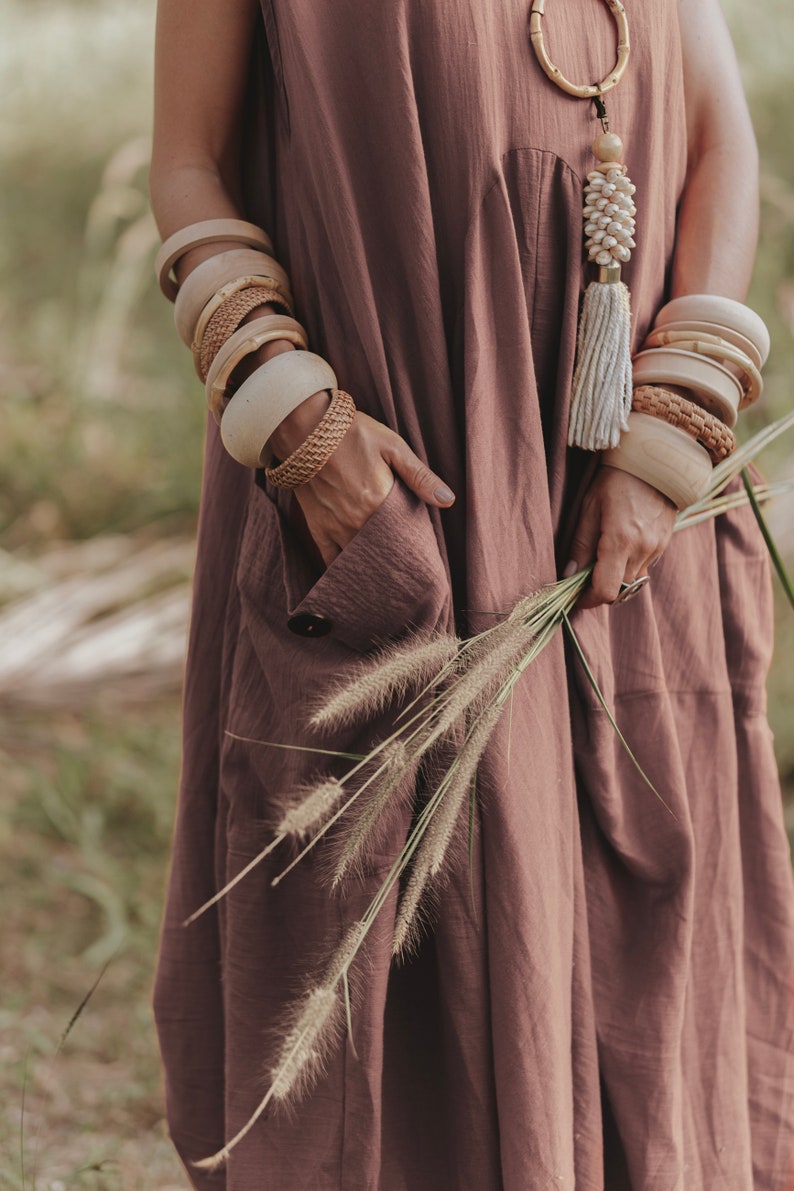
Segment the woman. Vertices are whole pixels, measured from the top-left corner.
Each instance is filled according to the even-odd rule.
[[[159,0],[152,202],[163,238],[197,221],[246,217],[269,232],[313,351],[327,359],[358,408],[349,430],[315,478],[286,494],[229,458],[210,422],[185,699],[184,759],[173,864],[155,994],[171,1132],[196,1187],[241,1191],[586,1188],[791,1188],[794,1117],[791,992],[794,969],[791,878],[762,687],[769,658],[770,590],[763,545],[746,510],[671,537],[675,505],[651,484],[566,446],[580,288],[582,188],[598,126],[592,106],[563,93],[540,69],[527,37],[528,4],[498,0],[377,3],[360,0],[263,0],[212,0]],[[525,593],[594,561],[595,571],[575,617],[579,640],[624,732],[673,815],[639,781],[577,666],[556,638],[517,686],[509,722],[500,723],[481,765],[472,875],[459,863],[439,893],[434,929],[411,962],[392,967],[388,927],[372,938],[354,976],[354,1037],[329,1055],[324,1076],[291,1114],[265,1114],[212,1176],[192,1165],[235,1136],[260,1102],[273,1056],[272,1028],[334,938],[361,915],[405,835],[407,810],[360,880],[332,897],[309,856],[274,889],[285,855],[273,853],[212,910],[186,928],[181,923],[263,848],[277,808],[318,770],[312,747],[363,752],[390,719],[326,737],[307,728],[308,711],[331,681],[373,647],[405,630],[478,632]],[[753,262],[757,219],[756,150],[732,50],[717,0],[627,2],[632,61],[606,105],[637,187],[639,242],[628,267],[636,351],[668,297],[711,294],[743,302]],[[615,26],[602,0],[545,0],[548,51],[570,79],[603,79],[615,60]],[[280,423],[269,445],[286,460],[327,411],[329,391],[319,389]],[[176,264],[177,283],[228,243],[192,249]],[[647,589],[624,608],[609,605],[655,562]],[[295,347],[280,339],[245,361],[243,371]]]

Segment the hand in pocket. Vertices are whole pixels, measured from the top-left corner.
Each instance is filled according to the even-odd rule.
[[[308,530],[326,566],[347,546],[390,493],[396,473],[414,493],[427,503],[446,508],[456,499],[440,478],[423,463],[399,434],[358,410],[352,425],[329,460],[311,481],[293,490]],[[329,401],[327,391],[313,395],[280,425],[272,439],[272,446],[278,457],[283,459],[294,450],[318,422]]]

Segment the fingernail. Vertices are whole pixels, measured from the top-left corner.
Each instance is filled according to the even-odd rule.
[[[570,560],[567,564],[563,572],[563,578],[568,578],[575,574],[579,569],[579,564],[574,560]]]
[[[434,497],[439,501],[443,503],[451,503],[455,498],[453,493],[449,488],[442,484],[435,488],[434,493]]]

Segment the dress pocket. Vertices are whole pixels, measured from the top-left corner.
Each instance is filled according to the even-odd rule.
[[[287,494],[252,483],[238,557],[236,583],[240,617],[230,665],[228,707],[221,763],[222,781],[229,803],[227,830],[231,833],[268,832],[280,816],[286,797],[346,763],[321,753],[324,748],[364,753],[370,748],[373,726],[364,715],[360,722],[326,732],[311,727],[309,720],[319,698],[349,672],[365,651],[412,631],[425,634],[448,629],[451,618],[450,585],[427,507],[397,479],[385,500],[327,569],[318,574],[299,532],[291,526]],[[297,615],[316,619],[328,627],[326,632],[303,637],[288,627]]]
[[[451,610],[450,583],[427,506],[396,477],[388,495],[346,547],[319,576],[296,529],[292,527],[280,497],[254,487],[239,558],[238,585],[245,608],[263,612],[262,601],[270,603],[269,623],[275,628],[274,616],[295,645],[295,636],[320,637],[336,641],[360,653],[408,632],[428,632],[448,626]],[[280,586],[274,572],[280,562]]]

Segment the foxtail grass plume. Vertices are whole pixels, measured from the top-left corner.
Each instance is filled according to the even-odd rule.
[[[409,879],[399,905],[393,936],[392,949],[394,955],[402,956],[419,942],[418,915],[423,897],[430,881],[440,873],[466,804],[481,757],[503,711],[503,704],[492,704],[482,712],[471,728],[464,744],[454,761],[436,796],[439,800],[428,820],[413,862]]]
[[[445,635],[420,643],[401,644],[387,651],[373,664],[360,668],[352,678],[327,697],[311,718],[310,725],[316,728],[337,728],[352,724],[361,718],[371,719],[386,709],[392,701],[404,698],[407,693],[431,682],[455,656],[460,643],[457,638]]]
[[[385,749],[382,759],[385,763],[382,774],[374,783],[366,805],[351,822],[343,838],[335,860],[331,887],[335,887],[351,872],[360,872],[366,851],[376,834],[383,817],[400,797],[404,795],[415,764],[413,756],[402,741],[396,740]]]
[[[304,796],[285,812],[277,828],[277,836],[289,836],[302,838],[307,836],[318,827],[322,825],[326,819],[337,807],[345,792],[342,782],[334,778],[329,778],[304,793]]]
[[[508,619],[483,636],[482,649],[474,655],[476,660],[449,686],[448,690],[437,702],[431,728],[427,738],[428,742],[433,741],[462,721],[468,712],[487,707],[508,674],[529,649],[538,631],[533,623],[527,624],[523,618]]]
[[[192,1164],[199,1169],[215,1172],[224,1165],[232,1151],[252,1129],[272,1100],[283,1101],[303,1095],[322,1070],[329,1051],[333,1043],[342,1006],[335,986],[321,986],[310,989],[293,1009],[293,1021],[287,1026],[276,1063],[270,1074],[271,1082],[267,1092],[248,1121],[218,1153]]]
[[[347,930],[328,963],[326,969],[325,985],[335,986],[349,970],[358,951],[366,936],[367,930],[366,922],[359,920],[352,924]]]
[[[341,1007],[336,989],[333,985],[311,989],[305,997],[292,1027],[286,1035],[276,1064],[271,1073],[273,1099],[284,1101],[294,1095],[299,1095],[320,1072],[332,1041],[337,1017]]]

